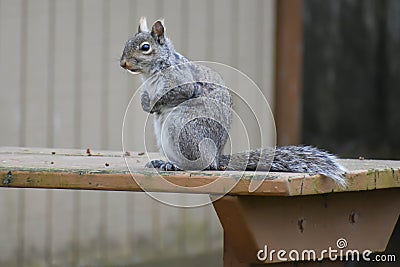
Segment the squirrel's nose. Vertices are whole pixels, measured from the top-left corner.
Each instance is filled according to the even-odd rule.
[[[125,69],[127,68],[127,63],[125,59],[121,59],[120,62],[120,66]]]

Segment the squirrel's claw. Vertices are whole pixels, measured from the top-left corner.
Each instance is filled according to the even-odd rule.
[[[145,167],[150,168],[159,168],[164,164],[166,163],[162,160],[152,160],[146,164]]]
[[[179,167],[174,164],[170,162],[166,162],[162,160],[153,160],[149,162],[145,165],[145,167],[150,168],[158,168],[165,171],[174,171],[181,170]]]
[[[170,162],[164,162],[166,163],[162,164],[160,168],[165,171],[173,171],[182,170],[179,167],[174,164]]]

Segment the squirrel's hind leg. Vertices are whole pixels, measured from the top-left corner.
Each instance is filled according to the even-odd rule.
[[[150,168],[158,168],[165,171],[174,171],[181,170],[180,168],[173,163],[172,162],[168,162],[161,160],[153,160],[149,162],[145,165],[145,167]]]
[[[151,160],[150,162],[146,163],[145,167],[148,168],[160,168],[163,163],[164,165],[165,161],[161,160]]]
[[[178,167],[178,166],[171,162],[167,162],[162,160],[152,160],[145,165],[145,167],[150,168],[158,168],[165,171],[178,171],[183,170]],[[213,163],[212,163],[206,168],[203,170],[220,170],[215,160]]]
[[[219,162],[218,157],[218,156],[214,158],[213,162],[211,162],[211,164],[203,170],[220,170],[218,162]]]

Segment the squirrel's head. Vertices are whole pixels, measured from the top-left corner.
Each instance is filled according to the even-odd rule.
[[[133,73],[149,74],[154,66],[159,66],[164,58],[168,56],[170,48],[170,43],[165,36],[165,28],[163,20],[157,20],[153,25],[150,31],[147,27],[146,17],[141,17],[139,23],[138,32],[131,38],[127,41],[120,61],[120,66],[125,69]]]

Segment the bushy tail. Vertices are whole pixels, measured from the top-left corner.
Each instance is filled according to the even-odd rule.
[[[344,175],[347,170],[335,161],[336,157],[329,153],[310,146],[285,146],[283,147],[277,147],[274,149],[260,149],[227,155],[222,155],[220,158],[220,166],[229,170],[267,171],[286,172],[294,172],[316,174],[321,174],[330,178],[343,187],[347,184]]]

